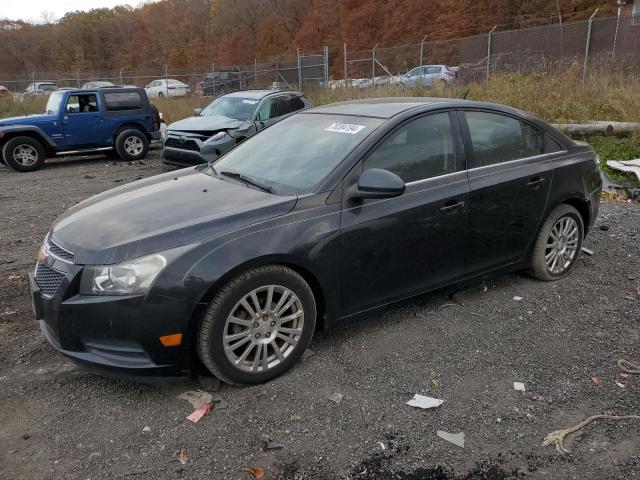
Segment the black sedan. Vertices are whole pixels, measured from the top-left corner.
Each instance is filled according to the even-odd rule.
[[[334,104],[299,112],[253,137],[212,163],[135,182],[92,197],[70,209],[54,223],[43,245],[30,284],[35,312],[45,336],[56,349],[82,364],[104,372],[139,375],[185,375],[199,362],[226,382],[252,385],[274,378],[291,367],[308,346],[315,329],[339,324],[347,319],[425,292],[508,271],[525,270],[540,280],[555,281],[567,275],[576,263],[583,240],[598,213],[601,185],[597,156],[588,144],[573,141],[545,123],[513,108],[467,101],[406,98],[369,100]]]

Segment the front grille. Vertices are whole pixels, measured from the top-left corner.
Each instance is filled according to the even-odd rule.
[[[47,249],[50,253],[59,258],[67,261],[72,262],[74,258],[74,253],[70,252],[63,248],[58,245],[49,238],[47,238]]]
[[[42,293],[47,296],[54,296],[65,277],[65,274],[51,268],[42,262],[38,262],[36,266],[35,276],[35,280]]]
[[[171,137],[166,140],[165,146],[180,149],[194,151],[198,151],[200,150],[198,145],[195,141],[191,140],[186,140],[183,142],[178,139],[172,138]]]

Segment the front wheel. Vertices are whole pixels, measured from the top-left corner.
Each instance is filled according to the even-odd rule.
[[[529,273],[535,278],[546,281],[553,281],[567,276],[571,271],[579,255],[584,237],[584,225],[580,213],[572,206],[564,204],[555,208],[548,216],[541,229],[535,244]]]
[[[255,384],[262,383],[277,377],[292,367],[310,343],[315,328],[316,316],[316,306],[313,294],[308,284],[299,274],[289,268],[277,264],[253,269],[241,274],[230,281],[220,290],[211,302],[199,327],[196,347],[202,363],[217,377],[230,384]]]
[[[115,150],[122,159],[131,161],[145,158],[149,148],[149,141],[146,136],[138,130],[130,129],[122,132],[116,137],[115,144]]]
[[[29,137],[14,137],[5,143],[2,153],[6,164],[15,170],[21,172],[27,172],[34,171],[40,168],[45,161],[46,157],[46,152],[44,146],[36,139]]]

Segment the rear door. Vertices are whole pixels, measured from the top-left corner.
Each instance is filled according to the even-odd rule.
[[[459,116],[465,132],[465,141],[470,154],[470,163],[468,173],[470,189],[469,238],[465,271],[467,275],[489,270],[520,260],[524,257],[539,227],[547,201],[553,176],[553,164],[548,153],[554,149],[546,135],[536,127],[516,117],[494,111],[477,109],[460,111]]]
[[[343,313],[347,315],[424,291],[453,281],[463,276],[467,221],[468,184],[461,149],[459,130],[453,113],[438,111],[406,122],[388,135],[361,163],[361,169],[380,168],[396,173],[406,182],[406,192],[399,197],[382,200],[353,200],[345,193],[343,201],[342,225],[343,277]]]

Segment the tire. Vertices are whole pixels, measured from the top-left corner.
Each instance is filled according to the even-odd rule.
[[[158,94],[158,98],[162,99],[165,96],[163,92],[159,92]]]
[[[289,268],[279,265],[270,265],[253,269],[239,275],[228,282],[215,296],[208,307],[200,324],[196,341],[196,347],[200,360],[215,376],[228,383],[238,385],[259,384],[276,378],[291,368],[309,345],[315,329],[316,315],[316,306],[313,293],[309,286],[299,274]],[[253,316],[242,304],[247,302],[255,314],[256,309],[254,294],[260,310],[258,317]],[[277,318],[293,317],[278,327]],[[268,308],[270,288],[273,308]],[[263,362],[265,350],[267,358],[265,370]],[[225,352],[225,346],[236,347]],[[228,341],[224,336],[236,336]],[[289,338],[288,342],[283,340],[282,336]],[[284,302],[278,307],[278,301]]]
[[[142,159],[146,157],[149,147],[149,141],[145,134],[136,129],[127,129],[118,134],[115,141],[115,150],[121,159],[130,161]]]
[[[15,170],[21,172],[27,172],[34,171],[40,168],[46,159],[46,152],[44,146],[36,139],[29,137],[16,137],[7,141],[3,148],[2,155],[6,164]]]
[[[545,281],[554,281],[566,277],[572,270],[580,253],[584,236],[584,227],[583,220],[579,212],[573,207],[565,203],[555,208],[548,216],[539,232],[534,248],[531,260],[531,266],[528,273],[535,278]]]

